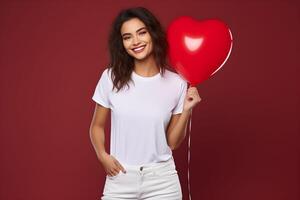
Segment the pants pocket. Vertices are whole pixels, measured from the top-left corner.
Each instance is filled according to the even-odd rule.
[[[178,174],[177,170],[176,169],[172,167],[172,168],[161,170],[159,170],[153,171],[153,175],[159,177],[168,177],[177,176]]]
[[[112,176],[106,175],[106,177],[110,180],[114,180],[123,175],[123,173],[120,169],[119,173],[114,176]]]

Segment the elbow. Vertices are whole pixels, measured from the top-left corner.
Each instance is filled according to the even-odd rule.
[[[176,145],[169,145],[169,146],[172,151],[177,149]]]
[[[178,147],[178,143],[175,141],[169,138],[168,137],[168,142],[167,143],[169,147],[172,151],[177,149]]]
[[[173,141],[172,143],[170,138],[167,139],[167,144],[168,146],[172,151],[176,149],[176,145],[175,145]]]
[[[104,132],[104,128],[102,126],[96,125],[91,125],[89,129],[89,135],[91,139],[96,135],[100,133]]]
[[[172,146],[169,146],[169,147],[172,151],[176,149]]]
[[[178,141],[174,142],[176,141],[172,142],[168,142],[168,145],[169,147],[172,151],[178,149],[185,137],[184,137]]]
[[[94,126],[90,126],[89,132],[89,136],[92,137],[94,132],[95,132],[94,129],[95,131],[95,127]]]
[[[178,149],[182,143],[182,142],[184,139],[183,137],[181,140],[176,142],[177,143],[171,144],[169,144],[169,146],[172,151]]]

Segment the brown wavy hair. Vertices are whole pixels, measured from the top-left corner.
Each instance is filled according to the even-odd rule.
[[[162,76],[165,72],[165,68],[168,66],[167,53],[169,47],[168,44],[165,31],[156,17],[147,9],[143,7],[134,7],[122,10],[121,10],[117,16],[112,23],[108,41],[109,52],[110,56],[110,60],[108,66],[112,70],[111,77],[113,81],[113,89],[117,87],[117,93],[125,84],[129,87],[128,81],[132,81],[133,82],[131,78],[131,74],[134,68],[134,58],[127,53],[123,45],[121,33],[121,27],[124,22],[133,18],[137,18],[141,20],[145,25],[148,30],[152,40],[153,46],[153,51],[152,51],[155,61],[156,65],[160,68],[160,72]]]

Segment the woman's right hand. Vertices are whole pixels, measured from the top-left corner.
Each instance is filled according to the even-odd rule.
[[[123,173],[126,173],[126,171],[122,165],[120,164],[118,160],[111,155],[105,152],[101,155],[101,160],[100,160],[102,164],[107,175],[112,176],[116,176],[119,172],[121,169]]]

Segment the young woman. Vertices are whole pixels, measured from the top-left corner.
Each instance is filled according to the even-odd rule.
[[[165,33],[159,22],[150,11],[142,7],[137,7],[121,11],[113,23],[109,39],[110,63],[107,68],[103,71],[95,89],[92,99],[96,102],[95,110],[90,129],[91,140],[97,155],[107,175],[103,192],[102,200],[143,199],[152,199],[177,200],[182,199],[182,191],[174,160],[172,154],[172,150],[177,149],[184,139],[188,120],[192,108],[201,101],[196,87],[187,88],[187,82],[178,74],[167,69],[167,63],[166,59],[168,46]],[[111,110],[111,131],[110,154],[105,151],[105,136],[104,131],[106,119]]]

